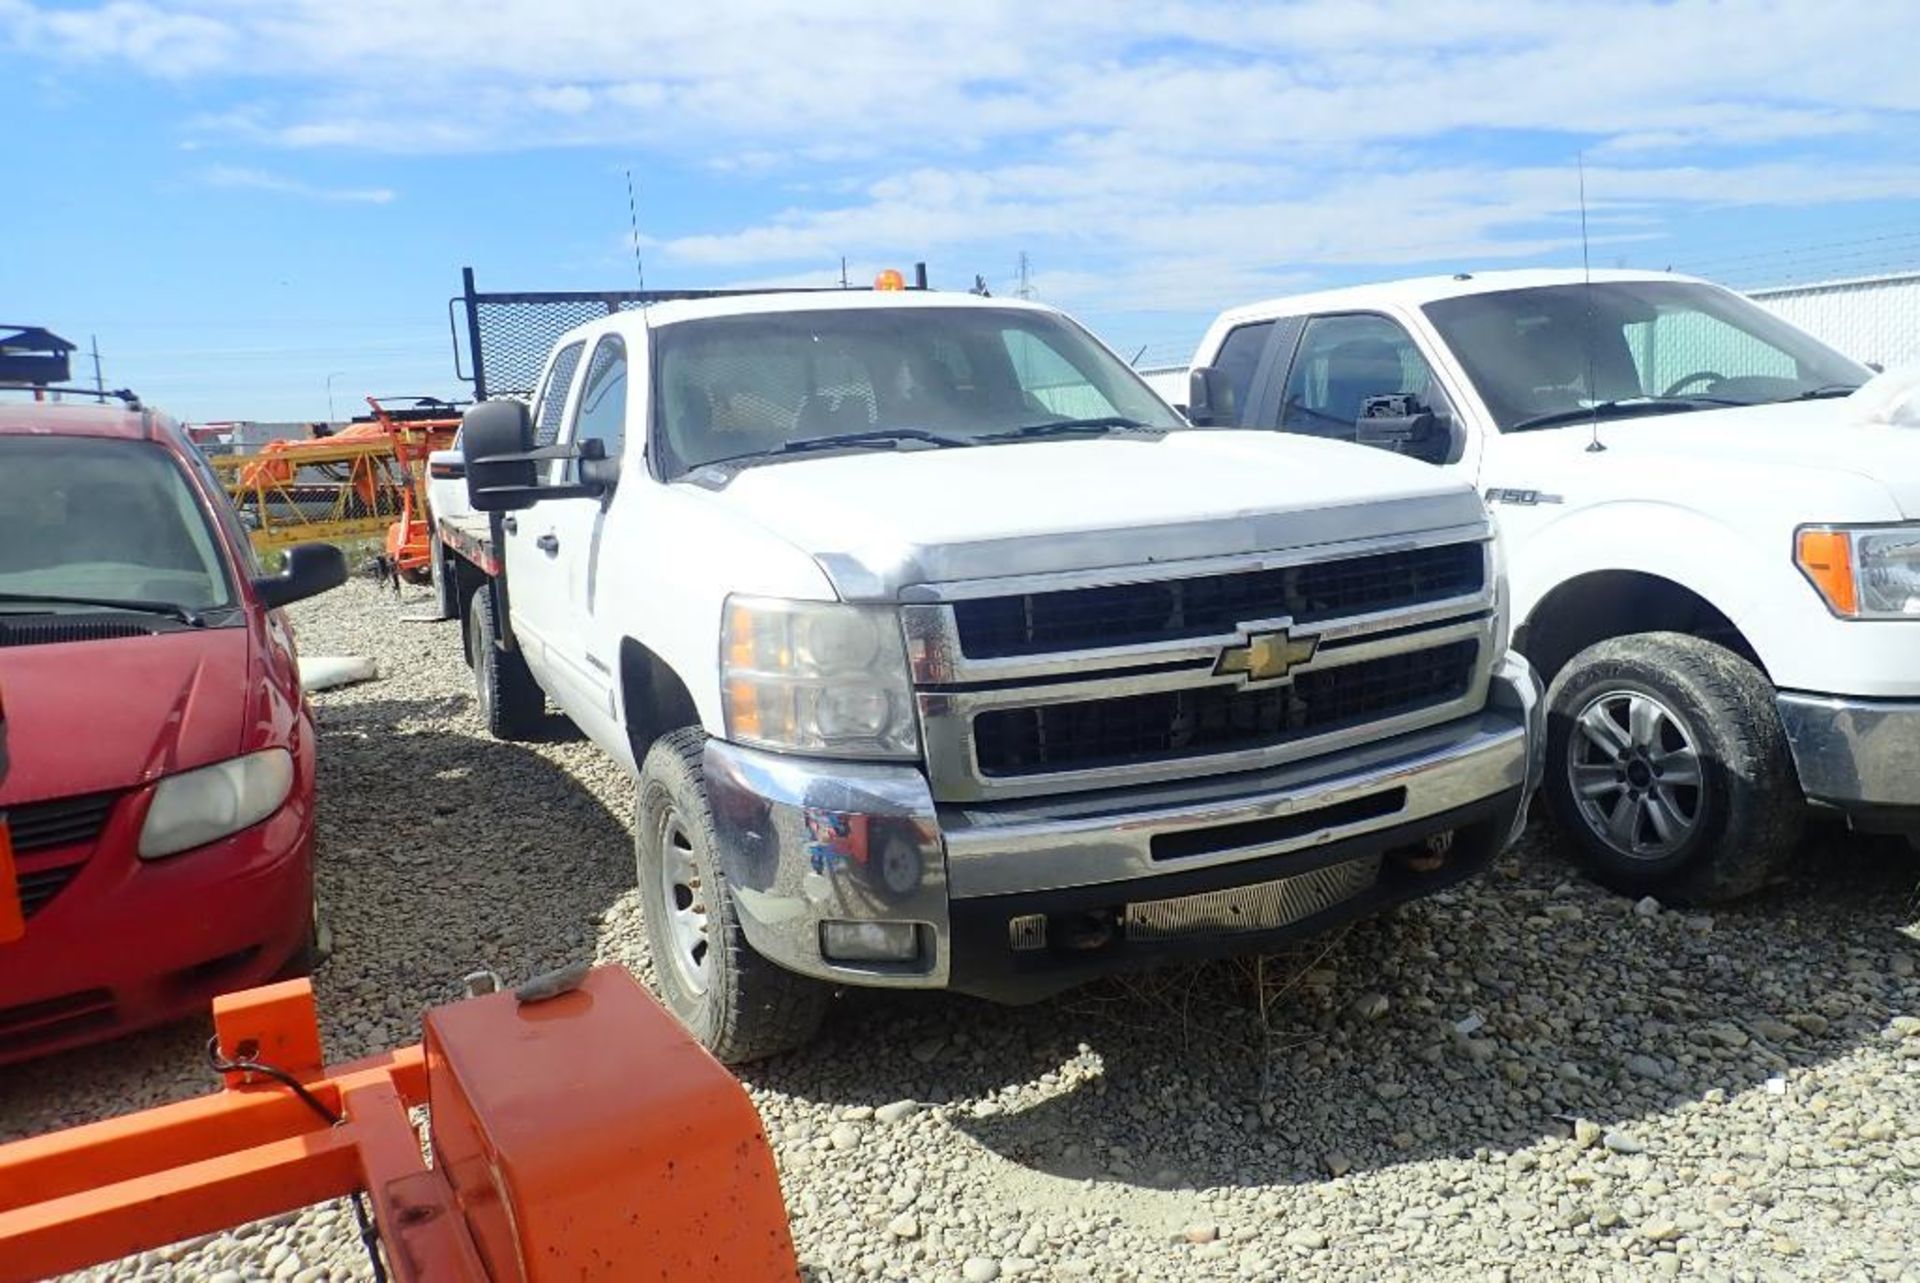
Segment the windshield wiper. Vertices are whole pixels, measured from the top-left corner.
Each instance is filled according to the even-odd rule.
[[[896,448],[903,442],[920,442],[939,447],[966,447],[975,444],[972,440],[940,434],[913,427],[875,429],[791,440],[777,447],[706,461],[701,467],[738,463],[745,463],[818,450],[866,445],[888,445]]]
[[[1052,436],[1083,434],[1103,434],[1116,430],[1133,430],[1149,428],[1148,424],[1123,416],[1098,416],[1085,418],[1058,420],[1024,426],[983,435],[977,440],[992,442],[1042,438]]]
[[[179,603],[123,599],[100,598],[60,594],[31,594],[0,592],[0,604],[15,604],[75,605],[166,616],[177,619],[193,627],[203,627],[203,619],[199,613]]]
[[[1836,384],[1827,384],[1794,395],[1785,400],[1798,401],[1844,397],[1856,392],[1861,385]]]
[[[1571,409],[1530,416],[1508,426],[1507,432],[1522,431],[1598,419],[1630,417],[1644,413],[1675,413],[1716,406],[1739,406],[1753,404],[1732,398],[1698,397],[1637,397],[1606,401],[1590,407]]]

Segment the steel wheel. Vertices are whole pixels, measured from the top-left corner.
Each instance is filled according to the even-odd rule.
[[[1567,742],[1566,763],[1569,784],[1581,817],[1596,838],[1621,854],[1637,860],[1659,861],[1676,853],[1695,833],[1702,819],[1703,777],[1695,737],[1685,722],[1664,703],[1643,691],[1614,689],[1595,696],[1579,711]]]
[[[707,908],[701,873],[689,831],[677,809],[670,805],[660,814],[660,864],[663,898],[668,915],[669,960],[682,984],[693,995],[703,994],[708,986],[710,937]]]

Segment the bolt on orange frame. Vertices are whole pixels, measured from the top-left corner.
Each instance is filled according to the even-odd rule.
[[[365,1190],[389,1276],[398,1281],[547,1283],[562,1279],[796,1280],[799,1275],[771,1153],[746,1092],[620,967],[600,967],[565,992],[533,1002],[503,991],[426,1012],[423,1044],[324,1069],[311,986],[301,979],[216,999],[214,1015],[219,1056],[283,1070],[312,1101],[259,1072],[229,1068],[222,1091],[202,1098],[0,1146],[0,1283],[22,1283]],[[431,1166],[407,1111],[420,1103],[430,1107]]]

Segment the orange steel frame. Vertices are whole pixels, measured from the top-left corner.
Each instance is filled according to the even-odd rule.
[[[220,1052],[287,1070],[341,1122],[334,1126],[284,1085],[233,1071],[217,1094],[0,1147],[0,1282],[24,1283],[364,1190],[369,1195],[389,1277],[401,1283],[622,1278],[797,1280],[799,1276],[770,1150],[743,1089],[620,967],[600,967],[557,998],[524,1003],[505,991],[427,1012],[423,1044],[324,1069],[311,987],[300,979],[217,999],[213,1013]],[[426,1162],[409,1108],[430,1105],[433,1163]]]
[[[397,420],[377,397],[366,397],[376,421],[386,429],[401,470],[407,479],[399,519],[388,530],[386,551],[397,573],[413,578],[424,578],[430,568],[431,548],[431,519],[426,500],[427,459],[431,452],[450,447],[462,421],[458,415],[436,419]]]

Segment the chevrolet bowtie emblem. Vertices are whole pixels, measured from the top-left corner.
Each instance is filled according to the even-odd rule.
[[[1245,674],[1248,683],[1277,680],[1287,677],[1293,668],[1311,660],[1317,651],[1318,636],[1293,637],[1285,630],[1250,635],[1247,645],[1230,647],[1222,651],[1215,670],[1216,675]]]

